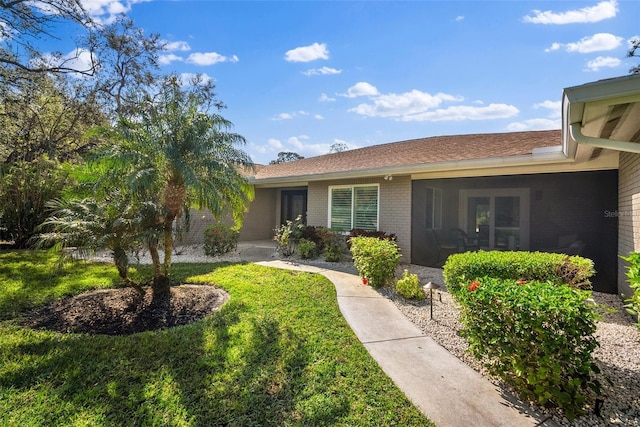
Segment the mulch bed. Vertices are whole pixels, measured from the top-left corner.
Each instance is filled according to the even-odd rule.
[[[84,333],[93,334],[124,335],[188,324],[198,321],[218,310],[229,298],[228,292],[210,285],[185,284],[180,286],[172,286],[169,292],[159,297],[153,295],[151,288],[145,287],[143,296],[131,287],[90,291],[77,295],[61,299],[27,313],[20,323],[24,326],[37,329],[44,329],[67,333]]]

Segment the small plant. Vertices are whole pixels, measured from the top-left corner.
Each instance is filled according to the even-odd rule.
[[[302,259],[312,259],[317,257],[317,246],[315,242],[303,238],[299,241],[297,245],[297,249],[298,253]]]
[[[640,253],[632,252],[626,257],[620,257],[629,263],[626,274],[630,287],[635,291],[629,298],[625,300],[626,304],[625,307],[628,313],[636,317],[639,329],[640,327]]]
[[[354,237],[349,240],[351,244],[350,250],[353,256],[354,264],[358,271],[360,276],[367,279],[369,284],[373,287],[380,287],[390,283],[393,278],[401,256],[399,248],[394,240],[383,240],[373,237]]]
[[[411,274],[405,269],[403,273],[402,278],[396,282],[396,290],[399,294],[405,298],[410,299],[416,299],[421,300],[425,298],[425,296],[420,286],[418,276],[415,274]]]
[[[205,230],[204,250],[206,255],[211,256],[221,255],[236,249],[239,236],[239,231],[234,227],[224,224],[219,223],[208,227]]]
[[[326,262],[339,262],[342,257],[342,247],[337,243],[330,243],[325,246],[324,258]]]
[[[278,228],[274,229],[275,233],[274,239],[277,243],[277,247],[276,250],[283,256],[288,257],[294,254],[297,245],[305,229],[305,226],[300,215],[294,221],[288,220]]]

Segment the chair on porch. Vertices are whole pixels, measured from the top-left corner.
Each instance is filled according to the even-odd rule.
[[[437,230],[429,228],[427,231],[428,246],[434,248],[436,252],[436,260],[433,265],[437,267],[442,267],[447,260],[448,256],[458,252],[458,242],[448,242],[444,240]]]
[[[452,228],[450,231],[453,242],[456,242],[457,246],[457,252],[476,251],[480,249],[479,241],[479,237],[469,237],[465,231],[459,228]]]

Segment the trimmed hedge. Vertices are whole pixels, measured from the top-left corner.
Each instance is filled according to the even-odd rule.
[[[394,240],[384,240],[374,237],[353,237],[349,239],[351,245],[350,250],[352,254],[354,264],[362,278],[367,279],[368,283],[373,287],[380,287],[390,283],[395,276],[395,272],[401,256],[399,248]]]
[[[590,289],[592,284],[589,279],[595,272],[593,262],[589,259],[576,256],[569,256],[562,254],[540,252],[510,251],[480,251],[455,254],[449,256],[444,266],[443,272],[447,289],[454,294],[466,283],[473,279],[487,277],[531,281],[551,282],[558,285],[565,284],[575,288]]]
[[[551,282],[530,282],[489,278],[470,281],[460,287],[455,296],[461,307],[462,336],[468,340],[471,354],[479,360],[483,360],[489,372],[515,387],[523,399],[530,399],[544,405],[553,405],[564,409],[566,417],[572,420],[576,415],[581,414],[589,391],[600,392],[600,385],[593,375],[599,372],[591,356],[598,344],[593,335],[596,329],[597,316],[594,303],[588,301],[592,292],[564,286]]]

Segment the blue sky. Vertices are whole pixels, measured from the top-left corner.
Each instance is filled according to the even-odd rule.
[[[257,163],[269,163],[281,151],[293,151],[308,157],[327,153],[332,143],[341,142],[352,148],[429,136],[560,128],[560,102],[563,88],[601,79],[628,74],[629,68],[639,62],[625,57],[630,39],[640,35],[640,1],[319,1],[142,1],[82,0],[97,18],[107,23],[113,12],[125,12],[146,32],[159,34],[169,48],[162,57],[162,71],[187,75],[201,73],[215,81],[219,97],[228,107],[222,114],[234,123],[236,131],[248,139],[245,149]]]

